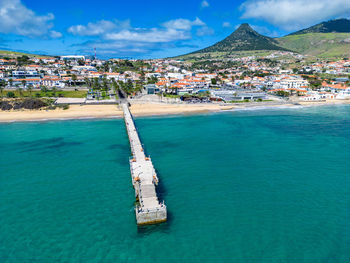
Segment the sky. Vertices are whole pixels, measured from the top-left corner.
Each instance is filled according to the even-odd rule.
[[[277,37],[332,19],[350,17],[350,0],[261,0],[178,0],[174,1],[158,0],[131,0],[127,1],[115,0],[62,0],[58,1],[22,0],[0,0],[0,49],[52,55],[93,55],[95,47],[98,58],[161,58],[185,54],[211,45],[223,39],[229,35],[242,23],[248,23],[259,33],[272,37]]]

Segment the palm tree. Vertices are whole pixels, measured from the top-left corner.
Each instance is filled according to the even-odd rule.
[[[56,92],[57,90],[54,86],[51,91],[52,91],[52,95],[55,97],[56,96]]]
[[[23,95],[23,89],[18,87],[17,87],[16,91],[17,89],[18,92],[21,98]]]
[[[48,90],[47,87],[43,86],[42,86],[41,89],[41,91],[45,93],[46,97],[47,95]]]
[[[108,90],[108,86],[109,82],[107,78],[106,79],[106,75],[104,75],[102,80],[103,84],[103,90],[106,91]]]
[[[32,95],[32,85],[28,85],[27,89],[29,92],[31,98]]]
[[[24,89],[26,86],[26,80],[22,80],[21,82]]]
[[[72,79],[74,83],[74,86],[76,86],[77,76],[74,74],[72,74]]]
[[[89,78],[84,78],[84,80],[86,84],[90,89],[91,87],[91,82]]]
[[[6,84],[5,80],[1,80],[0,83],[0,89],[1,97],[3,95],[3,91],[5,86],[6,86]]]
[[[9,79],[9,84],[11,88],[13,85],[13,79]]]

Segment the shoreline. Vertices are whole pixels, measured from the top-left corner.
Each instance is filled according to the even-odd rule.
[[[168,116],[173,115],[190,115],[210,113],[229,112],[247,110],[283,109],[288,108],[294,108],[318,106],[333,106],[350,104],[350,100],[333,100],[329,101],[313,101],[282,103],[266,103],[242,104],[243,105],[235,104],[222,105],[218,104],[174,104],[148,103],[132,104],[130,108],[132,114],[136,117]],[[118,119],[123,117],[123,112],[119,109],[117,105],[71,105],[69,109],[65,110],[61,109],[51,110],[26,110],[0,111],[0,123],[26,122],[45,121],[77,120],[96,119]]]

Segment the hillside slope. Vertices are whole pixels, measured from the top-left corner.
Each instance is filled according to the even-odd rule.
[[[297,35],[293,34],[277,39],[276,39],[281,47],[303,54],[307,55],[311,55],[323,58],[331,58],[346,57],[350,57],[350,33],[306,33]]]
[[[0,50],[0,57],[5,57],[14,58],[25,55],[25,56],[32,57],[45,57],[49,58],[52,56],[45,55],[41,55],[25,53],[12,51],[4,50]]]
[[[295,32],[289,35],[296,35],[312,33],[350,33],[350,20],[348,19],[343,19],[330,20],[330,21],[323,22],[308,28]]]
[[[206,48],[192,53],[192,54],[197,53],[220,52],[245,51],[270,50],[284,50],[284,47],[277,46],[277,42],[273,39],[262,35],[258,33],[254,30],[247,24],[243,24],[229,36],[223,40],[217,43],[212,46]]]

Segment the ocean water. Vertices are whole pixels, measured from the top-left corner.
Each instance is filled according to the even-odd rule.
[[[285,262],[289,263],[312,262],[350,262],[350,106],[345,106],[227,112],[209,115],[136,118],[136,124],[147,151],[152,157],[161,181],[159,193],[168,206],[169,221],[161,225],[137,228],[134,216],[134,196],[129,171],[128,159],[130,152],[123,120],[83,120],[0,124],[0,263],[53,262],[164,262]]]

